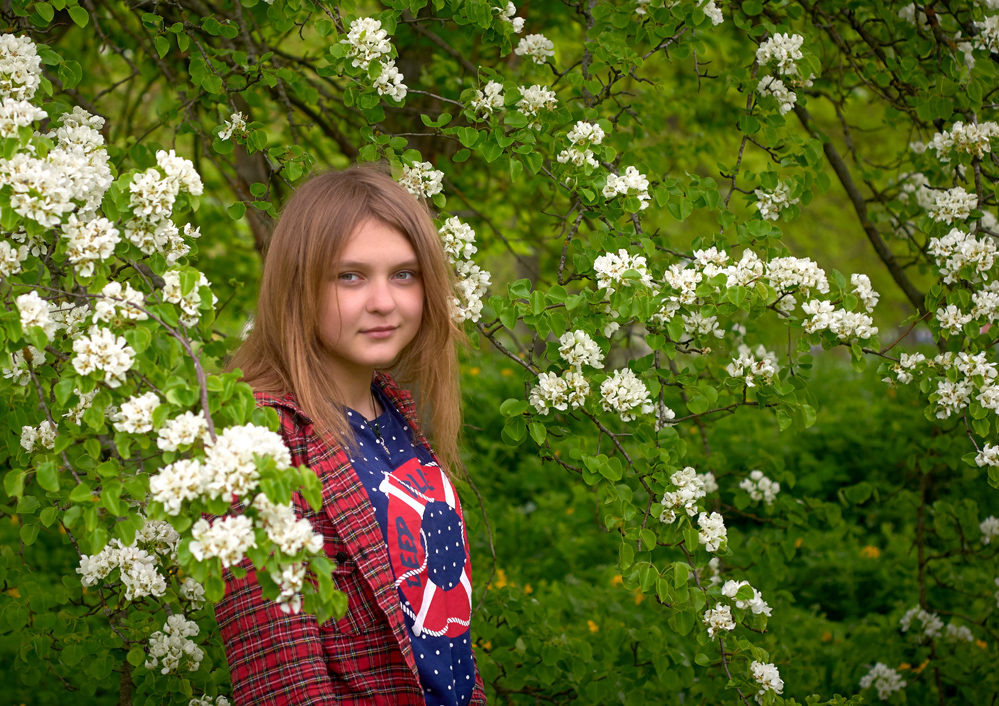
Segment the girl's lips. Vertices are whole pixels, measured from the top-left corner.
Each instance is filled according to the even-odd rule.
[[[392,328],[390,329],[377,329],[365,331],[360,332],[363,334],[370,336],[374,338],[386,338],[390,336],[395,332],[396,328]]]

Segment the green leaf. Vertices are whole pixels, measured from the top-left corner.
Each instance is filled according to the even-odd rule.
[[[68,12],[72,20],[81,28],[86,26],[89,21],[89,13],[84,8],[77,6],[68,9]]]
[[[246,205],[243,201],[238,201],[229,206],[227,210],[230,217],[234,220],[239,220],[243,218],[246,210]]]
[[[205,596],[208,601],[212,603],[216,603],[224,597],[225,591],[225,585],[223,581],[219,576],[211,575],[206,580],[204,584],[205,588]]]
[[[136,645],[131,648],[127,654],[127,661],[134,667],[138,667],[146,662],[146,653],[142,646]]]
[[[47,491],[58,492],[59,488],[59,475],[56,463],[49,461],[40,463],[36,472],[36,477],[40,486]]]
[[[155,37],[154,42],[157,53],[161,59],[169,52],[170,46],[169,40],[163,35]]]

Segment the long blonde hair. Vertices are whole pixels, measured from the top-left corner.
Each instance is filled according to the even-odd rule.
[[[315,430],[332,442],[351,448],[356,443],[344,412],[344,400],[328,362],[329,349],[318,331],[322,297],[332,267],[338,262],[348,239],[367,219],[377,219],[407,236],[416,252],[424,288],[423,318],[417,334],[388,372],[399,382],[413,388],[418,416],[426,425],[435,450],[445,471],[460,467],[458,444],[461,427],[461,398],[458,382],[457,345],[466,345],[466,336],[450,316],[455,280],[429,209],[387,174],[368,164],[320,173],[303,184],[286,203],[266,250],[257,311],[252,331],[225,366],[226,371],[241,369],[244,381],[256,390],[284,395],[290,391],[302,409],[313,419]]]

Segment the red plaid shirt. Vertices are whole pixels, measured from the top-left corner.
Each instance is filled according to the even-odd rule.
[[[238,706],[372,704],[426,706],[386,546],[370,500],[342,448],[329,445],[314,432],[312,422],[289,393],[283,397],[257,391],[257,406],[274,406],[281,420],[281,433],[292,455],[292,464],[309,466],[323,483],[323,507],[317,513],[295,492],[292,503],[325,540],[325,553],[339,563],[333,577],[336,587],[349,597],[346,617],[319,625],[314,615],[285,615],[276,603],[263,599],[249,559],[240,564],[248,573],[242,580],[225,571],[226,596],[214,607],[231,673],[233,702]],[[398,387],[388,375],[376,373],[375,381],[416,432],[418,441],[430,451],[430,446],[420,432],[411,393]],[[478,669],[471,705],[487,703]]]

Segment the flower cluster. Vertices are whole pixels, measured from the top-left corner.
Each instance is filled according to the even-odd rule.
[[[558,154],[556,159],[560,163],[570,163],[577,167],[586,164],[594,167],[599,166],[590,147],[600,144],[605,136],[604,130],[598,125],[579,120],[574,127],[566,136],[572,145]]]
[[[981,541],[982,545],[987,545],[991,543],[993,539],[999,536],[999,520],[994,516],[989,516],[980,523]]]
[[[205,590],[203,586],[194,579],[190,577],[186,577],[179,590],[180,597],[191,603],[192,609],[197,610],[204,606],[205,599]]]
[[[922,627],[922,633],[916,638],[921,642],[934,639],[940,635],[944,628],[943,622],[936,613],[929,612],[918,606],[917,606],[906,612],[900,620],[901,632],[908,632],[911,626],[913,619],[918,620]]]
[[[120,579],[125,588],[125,600],[132,600],[146,596],[160,597],[164,595],[167,587],[165,577],[157,569],[162,557],[174,558],[180,536],[167,522],[147,521],[133,543],[127,546],[117,539],[113,539],[95,556],[82,555],[80,564],[76,571],[82,576],[81,582],[83,586],[94,586],[117,568],[120,572]]]
[[[520,40],[515,50],[515,54],[519,56],[527,56],[531,58],[535,64],[545,64],[548,58],[554,56],[554,44],[548,39],[540,34],[530,34]]]
[[[511,24],[514,32],[518,34],[524,30],[525,19],[516,16],[517,9],[513,2],[508,2],[505,8],[493,7],[492,9],[498,12],[499,19],[510,24]]]
[[[991,140],[999,136],[999,124],[992,122],[986,122],[978,124],[958,121],[952,125],[951,130],[936,134],[925,148],[936,151],[938,160],[942,163],[949,163],[948,153],[953,151],[967,153],[978,157],[991,152]]]
[[[950,224],[955,220],[960,221],[966,220],[970,215],[971,211],[975,209],[978,203],[976,195],[967,193],[963,187],[958,186],[951,189],[935,192],[933,204],[928,210],[929,216],[935,221]]]
[[[213,499],[220,497],[230,503],[235,495],[241,497],[257,487],[258,473],[254,456],[271,458],[278,470],[287,470],[291,464],[291,455],[281,436],[264,427],[248,424],[226,428],[213,442],[206,443],[206,454],[204,467],[205,479],[204,492]]]
[[[928,244],[927,251],[935,260],[945,283],[952,284],[957,283],[959,279],[966,279],[973,283],[980,282],[983,275],[991,270],[996,260],[996,245],[991,237],[978,238],[955,227],[944,236],[931,238]]]
[[[111,330],[91,326],[86,336],[76,339],[73,343],[73,349],[76,354],[72,360],[73,365],[77,373],[85,376],[95,371],[104,371],[104,383],[115,389],[125,381],[125,373],[132,368],[135,352],[123,336],[115,336]]]
[[[757,501],[763,501],[766,505],[771,505],[780,491],[780,484],[769,479],[759,470],[753,470],[750,474],[749,478],[744,479],[740,482],[739,487],[746,490],[752,500]]]
[[[229,140],[234,133],[245,133],[246,129],[246,124],[245,119],[241,112],[234,112],[224,123],[223,129],[218,136],[220,140],[225,141]]]
[[[980,467],[988,465],[991,466],[999,466],[999,445],[993,446],[986,443],[982,447],[975,459],[976,465]]]
[[[551,112],[557,109],[558,101],[556,93],[547,87],[536,84],[526,88],[520,87],[521,97],[516,106],[529,120],[529,127],[533,129],[540,129],[542,125],[540,119],[542,111]]]
[[[777,668],[771,663],[762,663],[754,660],[750,666],[750,671],[760,688],[755,697],[756,701],[761,704],[763,703],[763,698],[768,690],[773,691],[778,695],[782,694],[784,683],[780,676]]]
[[[730,606],[723,604],[719,604],[712,608],[706,611],[702,619],[707,628],[708,635],[713,638],[715,634],[721,631],[731,631],[735,629],[736,625],[732,617]]]
[[[623,247],[617,254],[607,253],[596,258],[594,262],[594,270],[597,276],[597,283],[598,289],[606,289],[608,294],[612,294],[617,286],[631,286],[637,280],[624,278],[625,273],[630,270],[638,273],[639,277],[637,281],[646,286],[650,287],[654,284],[647,268],[645,256],[632,256]]]
[[[726,366],[726,370],[733,378],[742,378],[746,387],[754,387],[758,381],[768,385],[777,373],[777,369],[770,357],[762,357],[758,361],[754,355],[748,353],[748,346],[746,352],[741,352],[739,356]]]
[[[37,427],[29,426],[22,426],[20,444],[28,453],[32,453],[37,445],[49,449],[54,448],[55,440],[57,435],[55,427],[48,420],[44,420]]]
[[[352,66],[367,70],[371,61],[376,61],[391,53],[392,47],[387,38],[387,31],[381,28],[381,22],[373,18],[364,17],[353,20],[350,24],[347,38],[340,40],[341,44],[347,45],[347,58],[351,59]]]
[[[876,689],[881,700],[887,700],[894,692],[902,690],[906,685],[906,681],[902,679],[897,671],[878,661],[874,666],[860,681],[860,688],[865,689],[869,688],[873,685]]]
[[[248,548],[257,547],[251,519],[243,514],[236,516],[227,516],[217,520],[212,525],[202,517],[194,525],[191,532],[193,540],[189,547],[192,555],[199,561],[218,557],[225,568],[241,563]]]
[[[787,34],[777,33],[759,45],[756,54],[757,63],[761,66],[767,65],[772,61],[776,60],[778,73],[788,76],[794,76],[798,74],[796,61],[802,59],[803,55],[800,49],[804,41],[803,36],[795,34]]]
[[[120,241],[120,233],[109,219],[100,217],[85,221],[79,220],[75,214],[71,214],[63,227],[63,235],[67,243],[67,257],[74,265],[78,265],[78,273],[85,278],[93,275],[95,262],[105,260],[114,254],[115,247]]]
[[[559,340],[559,353],[569,366],[577,372],[581,372],[583,365],[588,365],[595,368],[603,368],[603,353],[599,346],[585,331],[576,330],[562,334]]]
[[[722,595],[733,600],[737,608],[741,610],[750,610],[753,614],[770,616],[772,611],[770,607],[762,597],[762,594],[745,581],[734,581],[730,580],[725,582],[722,588]],[[737,597],[739,592],[742,587],[748,587],[752,592],[752,597],[745,600],[741,600]]]
[[[145,300],[143,293],[132,288],[131,284],[126,283],[124,289],[119,282],[110,282],[102,290],[103,299],[99,300],[95,305],[93,318],[94,322],[100,322],[111,323],[117,316],[136,321],[147,320],[148,316],[144,310]]]
[[[529,401],[535,408],[539,414],[545,414],[551,408],[561,411],[566,411],[570,406],[574,409],[581,407],[590,391],[589,384],[585,377],[580,372],[570,371],[563,372],[561,377],[554,373],[541,373],[537,382],[533,387],[529,396]]]
[[[108,416],[116,431],[135,434],[147,433],[153,429],[153,412],[160,403],[159,397],[153,392],[147,392],[140,396],[134,396],[122,403],[119,410]]]
[[[638,413],[648,414],[654,411],[649,392],[645,385],[630,368],[625,368],[614,371],[613,375],[602,382],[600,389],[602,400],[602,408],[606,411],[615,411],[619,413],[622,421],[626,422],[635,419]]]
[[[844,309],[836,309],[830,302],[821,300],[812,300],[802,305],[802,311],[812,317],[805,325],[805,330],[809,333],[828,329],[845,342],[854,342],[860,339],[868,339],[878,334],[878,327],[873,326],[873,319],[869,316],[860,312],[851,312]]]
[[[476,114],[482,113],[486,115],[490,115],[494,112],[503,108],[505,104],[505,97],[503,93],[503,84],[490,80],[482,90],[476,90],[476,96],[471,102],[471,107]]]
[[[0,38],[0,96],[23,101],[31,100],[40,84],[42,74],[41,59],[37,53],[34,42],[27,36],[20,37],[4,33]]]
[[[164,300],[178,305],[182,313],[179,319],[183,325],[191,327],[196,326],[200,319],[200,313],[202,302],[200,291],[202,287],[211,287],[211,283],[207,279],[203,273],[199,273],[199,280],[188,294],[182,294],[182,288],[179,270],[169,270],[163,274],[164,286],[162,291]],[[217,297],[212,292],[212,306],[217,302]]]
[[[453,300],[452,315],[457,322],[461,323],[467,320],[474,323],[479,320],[482,308],[482,300],[491,281],[491,275],[470,260],[459,260],[455,266],[455,271],[458,277],[457,286],[458,294]]]
[[[382,62],[378,76],[373,81],[373,86],[379,95],[385,95],[394,100],[400,102],[404,100],[408,92],[408,88],[404,82],[405,78],[403,74],[397,68],[394,60],[390,59]]]
[[[781,115],[784,115],[792,110],[796,103],[797,97],[795,92],[787,87],[781,79],[773,76],[765,76],[758,81],[757,90],[761,96],[771,97],[776,101]]]
[[[707,551],[711,552],[715,552],[719,551],[720,547],[727,542],[727,529],[724,524],[724,520],[721,514],[713,512],[709,515],[703,512],[698,516],[699,534],[699,543],[704,544]]]
[[[475,232],[471,227],[463,223],[456,217],[449,217],[438,231],[443,243],[445,252],[452,265],[463,259],[470,259],[477,250],[475,244]]]
[[[187,638],[198,636],[199,628],[195,622],[189,620],[183,615],[176,614],[168,617],[162,631],[157,631],[150,635],[148,645],[148,658],[144,665],[146,669],[158,669],[163,675],[185,671],[197,671],[204,656],[202,649],[193,641]]]
[[[757,188],[754,192],[757,198],[755,205],[763,219],[775,221],[779,218],[781,212],[791,206],[799,203],[799,198],[791,198],[791,190],[789,182],[782,180],[772,192],[767,192]]]
[[[49,302],[41,298],[36,291],[31,291],[17,297],[15,302],[20,315],[21,328],[27,333],[33,326],[41,327],[47,339],[52,340],[59,327],[58,323],[53,316],[53,307]]]
[[[202,413],[197,414],[187,411],[165,422],[158,431],[157,446],[164,451],[177,451],[194,443],[200,439],[204,439],[207,435],[208,429],[207,421]]]
[[[177,198],[182,191],[195,196],[203,193],[203,185],[190,160],[177,156],[174,150],[156,152],[157,165],[135,175],[129,186],[131,207],[133,218],[125,226],[125,237],[145,254],[163,253],[169,263],[174,263],[190,251],[179,230],[170,218]],[[198,232],[186,227],[184,235],[197,238]]]
[[[444,173],[435,169],[430,162],[418,162],[411,166],[403,165],[403,175],[400,182],[409,192],[418,197],[431,198],[443,190],[443,183]]]
[[[640,209],[645,210],[648,206],[650,197],[648,192],[649,180],[633,166],[627,167],[623,176],[609,174],[602,192],[605,198],[611,199],[619,195],[626,196],[634,196],[640,201]]]
[[[666,524],[672,524],[676,519],[676,511],[681,508],[691,517],[698,514],[697,502],[706,495],[704,480],[692,467],[687,467],[672,474],[670,480],[676,489],[672,491],[665,492],[662,502],[663,508],[659,516],[660,521]]]

